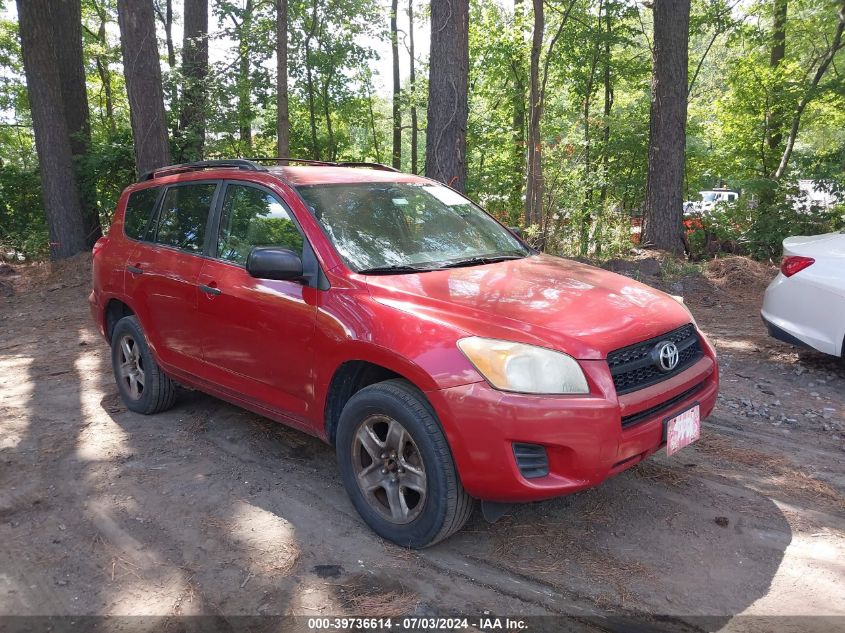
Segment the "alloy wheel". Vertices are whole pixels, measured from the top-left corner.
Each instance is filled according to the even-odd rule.
[[[424,464],[419,449],[410,434],[398,421],[380,413],[364,419],[356,431],[352,448],[353,466],[358,486],[371,507],[386,519],[397,524],[408,524],[420,515],[426,500],[427,482]]]
[[[139,400],[142,396],[145,383],[145,377],[142,358],[138,344],[132,336],[124,335],[119,342],[119,374],[120,378],[123,382],[127,392],[133,400]]]

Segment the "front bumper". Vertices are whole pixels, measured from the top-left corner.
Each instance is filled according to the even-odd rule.
[[[680,374],[647,388],[617,397],[605,361],[582,361],[582,366],[592,386],[592,395],[560,397],[505,393],[494,389],[484,381],[428,393],[443,424],[463,486],[473,497],[496,502],[522,502],[552,498],[596,486],[607,478],[632,466],[665,445],[663,421],[698,402],[702,420],[712,412],[718,391],[718,369],[712,349],[706,344],[706,355]],[[523,476],[514,458],[513,443],[541,445],[545,448],[549,467],[547,476],[527,479]],[[650,412],[623,429],[622,419],[643,412]],[[660,407],[666,401],[673,401],[669,407]]]

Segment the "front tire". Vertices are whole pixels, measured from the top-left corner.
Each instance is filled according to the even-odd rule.
[[[125,405],[132,411],[143,414],[152,414],[164,411],[172,407],[176,398],[176,384],[163,373],[153,358],[142,330],[136,316],[132,315],[120,319],[115,326],[112,335],[112,366],[119,393]]]
[[[403,380],[391,380],[366,387],[355,394],[343,409],[338,426],[336,448],[341,477],[352,502],[363,519],[377,534],[403,547],[424,548],[446,538],[463,527],[472,512],[473,502],[460,483],[449,447],[431,406],[420,392]]]

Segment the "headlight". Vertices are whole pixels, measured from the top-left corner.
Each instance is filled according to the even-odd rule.
[[[588,394],[589,389],[585,376],[577,361],[568,355],[543,348],[519,343],[475,337],[458,340],[458,346],[476,368],[495,388],[506,391],[541,394]]]

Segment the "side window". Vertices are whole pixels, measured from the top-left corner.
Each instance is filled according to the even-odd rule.
[[[303,247],[303,238],[287,210],[276,197],[257,188],[230,184],[227,188],[223,203],[217,242],[217,257],[244,265],[251,249],[257,246],[276,246],[289,249],[301,255]]]
[[[199,184],[173,186],[167,189],[161,207],[155,241],[164,245],[173,246],[193,252],[201,252],[209,213],[216,187],[216,183],[203,183]]]
[[[130,194],[128,199],[124,217],[124,232],[127,237],[137,240],[142,240],[145,238],[146,228],[158,197],[160,190],[158,187],[154,187],[135,191]]]

